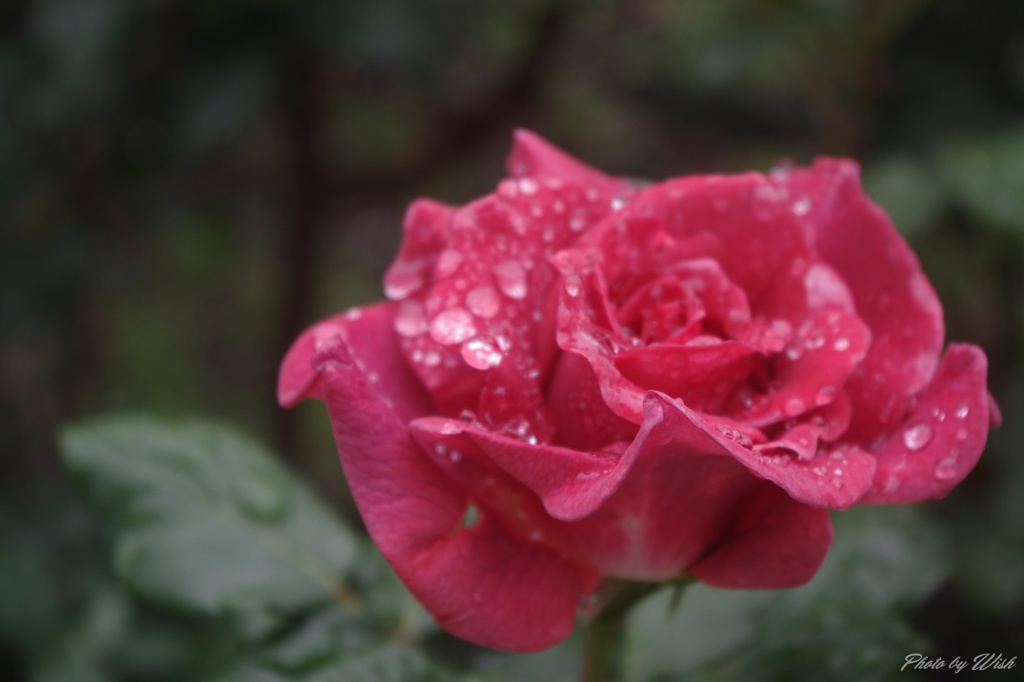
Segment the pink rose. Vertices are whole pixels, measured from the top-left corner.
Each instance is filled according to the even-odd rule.
[[[657,582],[687,573],[710,585],[737,588],[779,588],[803,584],[817,572],[833,537],[828,511],[863,503],[904,503],[944,496],[973,469],[998,414],[986,391],[986,355],[974,345],[952,344],[940,358],[944,335],[941,305],[917,260],[884,213],[863,194],[854,162],[819,158],[811,168],[780,168],[770,173],[679,177],[642,188],[584,165],[527,131],[518,131],[508,166],[510,174],[492,194],[458,208],[420,199],[409,208],[401,251],[384,278],[388,301],[348,311],[312,326],[293,345],[282,364],[277,395],[286,407],[306,397],[324,397],[352,493],[373,539],[408,587],[447,631],[492,648],[527,652],[551,646],[571,634],[578,605],[605,577]]]

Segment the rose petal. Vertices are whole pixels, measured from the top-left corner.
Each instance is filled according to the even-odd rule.
[[[766,486],[761,488],[758,498],[752,501],[737,517],[730,532],[708,555],[689,568],[689,573],[704,583],[717,587],[751,589],[778,589],[799,586],[813,578],[824,559],[831,544],[833,531],[828,511],[797,503],[780,488]]]
[[[716,260],[727,277],[744,291],[753,311],[759,307],[761,297],[772,290],[779,278],[795,260],[810,261],[814,256],[809,233],[783,205],[775,199],[775,189],[758,173],[730,176],[694,176],[669,180],[644,190],[622,212],[623,221],[635,216],[651,221],[676,240],[689,240],[705,233],[713,235],[722,246],[716,252],[701,254]],[[606,232],[615,226],[606,220],[597,230]]]
[[[402,300],[421,290],[428,282],[438,256],[444,248],[454,212],[453,207],[428,199],[418,199],[409,206],[403,222],[404,236],[398,255],[386,273],[384,279],[385,294],[392,300]]]
[[[504,471],[538,495],[548,515],[559,520],[575,520],[590,514],[612,494],[629,471],[635,452],[623,457],[626,444],[614,445],[598,453],[584,453],[566,448],[539,443],[530,443],[499,434],[475,424],[440,418],[422,418],[412,424],[412,433],[428,449],[440,443],[450,449],[454,434],[465,434],[477,449]]]
[[[613,197],[624,188],[625,183],[575,159],[534,133],[524,129],[517,129],[514,133],[514,141],[511,153],[506,163],[510,175],[515,178],[527,177],[536,179],[575,183],[584,188],[589,188]]]
[[[733,458],[718,440],[721,434],[710,434],[692,418],[694,413],[680,408],[678,402],[652,391],[644,404],[645,418],[639,434],[622,458],[635,457],[630,472],[615,493],[591,515],[567,526],[567,536],[608,575],[639,580],[660,580],[673,577],[710,558],[723,542],[736,542],[734,552],[746,566],[731,566],[725,553],[708,570],[708,575],[750,573],[757,569],[748,556],[741,556],[744,545],[762,544],[761,533],[777,538],[774,526],[759,517],[777,508],[764,503],[774,485],[751,474]],[[821,518],[810,512],[793,512],[789,518],[802,517],[801,528],[814,531],[807,537],[797,535],[780,541],[765,557],[770,566],[776,556],[790,568],[767,574],[764,581],[791,584],[813,573],[819,565],[829,539],[821,531]],[[790,503],[781,503],[786,515]]]
[[[372,538],[408,588],[447,631],[482,646],[512,651],[536,651],[556,644],[572,632],[578,599],[592,590],[597,578],[591,572],[544,545],[529,542],[485,510],[475,522],[463,523],[473,501],[456,482],[442,473],[410,438],[403,422],[382,402],[340,338],[317,355],[324,391],[345,473],[357,505]]]
[[[589,363],[581,357],[573,353],[562,353],[547,388],[546,401],[557,427],[554,444],[585,452],[592,452],[618,441],[632,441],[637,431],[637,425],[620,417],[610,410],[601,396],[601,389]]]
[[[677,401],[667,403],[716,442],[726,452],[757,476],[771,481],[788,492],[796,501],[816,507],[843,509],[854,505],[870,486],[875,472],[875,458],[852,445],[835,445],[831,451],[821,451],[809,460],[788,455],[755,451],[755,447],[735,436],[733,426],[720,418],[697,413]]]
[[[888,216],[863,193],[859,181],[859,169],[854,162],[835,159],[817,159],[811,169],[782,170],[771,175],[778,187],[786,192],[815,234],[815,247],[836,270],[852,291],[858,313],[872,331],[872,343],[866,358],[847,385],[855,410],[849,435],[863,444],[897,427],[905,415],[908,398],[928,382],[935,369],[943,343],[944,331],[941,306],[914,253],[894,228]]]
[[[798,417],[819,406],[829,403],[862,361],[870,344],[871,333],[855,314],[834,307],[810,311],[795,332],[792,341],[786,351],[772,358],[772,373],[774,384],[767,393],[740,399],[742,404],[733,406],[727,413],[734,418],[759,426],[770,424]]]
[[[656,390],[681,399],[693,409],[713,413],[717,413],[727,397],[749,377],[756,351],[746,344],[735,341],[726,341],[710,345],[689,345],[659,344],[622,351],[614,357],[614,365],[626,379],[647,390]]]
[[[620,418],[639,424],[642,420],[644,391],[634,383],[623,377],[614,364],[615,351],[624,349],[624,335],[608,331],[618,327],[609,308],[607,290],[601,271],[587,265],[585,252],[561,252],[554,260],[563,275],[557,319],[556,341],[563,351],[577,355],[589,363],[600,387],[600,393],[607,407]]]
[[[954,343],[948,348],[932,382],[917,397],[917,406],[898,431],[889,436],[875,451],[878,467],[873,486],[864,499],[864,503],[906,503],[943,497],[966,477],[975,466],[984,448],[990,423],[989,399],[986,389],[987,359],[978,347]]]
[[[322,398],[319,373],[314,362],[317,353],[324,347],[342,338],[355,360],[365,373],[382,401],[389,405],[403,420],[433,411],[430,398],[403,361],[392,327],[395,307],[393,303],[379,303],[372,305],[353,309],[318,323],[303,332],[286,355],[279,373],[278,400],[285,408],[295,405],[304,397]]]

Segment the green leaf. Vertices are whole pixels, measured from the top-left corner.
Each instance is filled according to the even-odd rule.
[[[225,427],[197,421],[172,422],[142,417],[108,418],[64,430],[61,441],[65,465],[115,531],[115,567],[120,576],[140,592],[164,602],[199,612],[232,615],[248,635],[261,636],[277,627],[285,616],[329,600],[346,601],[348,592],[341,576],[352,568],[358,551],[353,536],[261,446]]]
[[[301,673],[285,673],[258,662],[246,663],[219,678],[215,682],[452,682],[460,678],[434,664],[419,651],[404,645],[388,644],[364,653],[353,655],[339,655],[312,669]]]
[[[963,139],[947,144],[940,152],[942,172],[950,192],[966,209],[983,222],[993,227],[1024,235],[1024,128],[1016,128],[992,135]]]
[[[864,186],[867,194],[884,208],[899,231],[905,235],[922,234],[932,224],[943,206],[943,197],[938,179],[934,177],[929,167],[911,158],[902,156],[892,156],[865,169]]]
[[[950,563],[941,534],[912,507],[862,507],[835,515],[835,544],[816,578],[801,588],[773,591],[731,591],[695,585],[687,589],[677,616],[670,616],[671,594],[666,589],[640,606],[632,616],[627,666],[631,679],[657,680],[692,679],[740,680],[807,679],[857,680],[891,678],[907,653],[926,650],[926,643],[905,623],[909,610],[924,600],[948,573]]]

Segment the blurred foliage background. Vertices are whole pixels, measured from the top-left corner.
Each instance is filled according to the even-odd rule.
[[[458,203],[490,191],[500,177],[513,126],[531,128],[579,157],[617,174],[655,178],[692,172],[766,170],[782,157],[805,163],[818,154],[853,156],[863,164],[865,185],[912,243],[945,306],[949,339],[979,343],[989,354],[991,388],[1006,418],[972,477],[944,501],[923,505],[920,516],[875,514],[860,553],[876,563],[829,579],[830,605],[811,626],[796,617],[801,601],[770,609],[764,595],[734,607],[697,591],[692,612],[711,614],[709,627],[698,627],[684,605],[678,631],[644,610],[636,624],[663,638],[641,636],[632,679],[665,679],[714,658],[709,679],[749,679],[752,668],[790,679],[839,679],[859,661],[889,680],[913,645],[948,659],[992,651],[1024,656],[1024,225],[1024,4],[1017,0],[572,0],[178,0],[6,0],[0,7],[0,646],[0,680],[209,680],[243,646],[215,620],[145,597],[114,575],[110,534],[73,492],[58,456],[57,431],[65,423],[115,410],[203,416],[237,426],[275,449],[352,527],[358,527],[320,405],[282,412],[273,401],[277,362],[301,328],[332,312],[380,297],[379,277],[397,248],[403,209],[417,195]],[[435,632],[433,646],[451,667],[501,679],[572,679],[574,648],[512,661],[456,645]],[[867,628],[849,615],[907,580],[906,570],[922,571]],[[763,659],[729,657],[737,622],[751,628]],[[700,632],[718,633],[707,648],[672,647]],[[934,540],[927,551],[909,551],[923,536]]]

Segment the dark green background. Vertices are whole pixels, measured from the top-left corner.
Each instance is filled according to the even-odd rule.
[[[1024,656],[1024,241],[1024,4],[1017,0],[526,0],[503,2],[468,0],[6,0],[0,7],[0,527],[0,680],[72,681],[52,663],[56,646],[73,648],[99,680],[208,679],[238,648],[216,623],[141,597],[112,577],[109,532],[75,495],[58,458],[57,431],[64,424],[115,410],[201,416],[235,425],[274,449],[350,523],[358,527],[320,405],[284,412],[273,401],[277,363],[301,328],[330,312],[380,297],[379,277],[396,250],[404,207],[418,195],[458,203],[490,191],[500,177],[513,126],[529,127],[583,159],[613,173],[654,179],[690,172],[765,170],[782,157],[805,163],[817,154],[850,155],[862,163],[867,189],[891,214],[918,254],[945,306],[949,339],[979,343],[989,355],[991,389],[1007,418],[972,476],[943,502],[928,503],[902,536],[903,510],[891,510],[896,540],[862,546],[870,558],[916,540],[920,526],[937,535],[942,571],[884,622],[947,658],[991,651]],[[741,619],[764,647],[764,660],[726,654],[713,679],[748,678],[748,667],[817,680],[827,653],[839,671],[862,646],[865,634],[849,624],[802,626],[777,608]],[[454,668],[495,672],[501,665],[432,634],[432,644]],[[869,579],[858,599],[907,580],[897,565]],[[672,679],[670,663],[631,666],[635,679]],[[901,649],[883,654],[879,679],[900,679]],[[642,661],[670,660],[671,644],[636,655]],[[555,651],[550,679],[572,679]],[[857,584],[856,561],[834,585]],[[885,509],[866,517],[886,528]],[[771,655],[795,668],[771,668]]]

